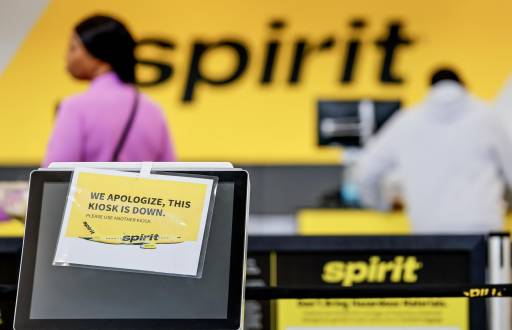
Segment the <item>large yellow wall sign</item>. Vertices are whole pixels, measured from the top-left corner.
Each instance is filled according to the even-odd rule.
[[[137,50],[139,76],[143,90],[164,107],[171,127],[180,160],[226,160],[241,163],[338,163],[342,155],[337,148],[318,148],[316,134],[316,103],[323,98],[347,100],[365,98],[398,99],[407,105],[419,100],[425,95],[432,70],[449,64],[459,70],[469,88],[482,98],[493,99],[512,69],[512,22],[509,18],[512,2],[503,0],[473,1],[435,0],[424,3],[402,0],[379,1],[373,0],[351,1],[326,0],[312,1],[230,0],[208,1],[194,0],[186,1],[71,1],[50,1],[0,76],[0,139],[4,142],[0,151],[0,164],[39,163],[43,157],[55,114],[55,106],[62,98],[85,89],[86,85],[72,81],[65,72],[64,55],[73,26],[83,17],[97,12],[113,14],[124,20],[141,42]]]

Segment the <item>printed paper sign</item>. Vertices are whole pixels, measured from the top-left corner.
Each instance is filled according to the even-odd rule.
[[[55,265],[77,265],[192,276],[198,276],[207,225],[212,194],[216,182],[214,178],[158,175],[141,176],[137,173],[90,169],[75,169],[71,185],[54,261]]]

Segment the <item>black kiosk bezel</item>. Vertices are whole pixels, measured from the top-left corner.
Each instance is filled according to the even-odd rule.
[[[230,269],[227,317],[223,319],[30,319],[31,301],[39,231],[39,220],[41,213],[42,199],[44,183],[53,182],[70,182],[72,175],[72,171],[59,171],[37,170],[31,173],[31,181],[23,250],[16,306],[14,327],[18,330],[39,329],[72,329],[76,330],[87,329],[102,329],[106,330],[129,329],[222,329],[239,329],[242,321],[242,301],[244,281],[244,267],[246,239],[246,217],[248,201],[248,173],[242,170],[230,170],[158,171],[154,174],[169,174],[173,173],[198,174],[219,177],[219,183],[227,182],[234,183],[234,195]],[[239,273],[241,276],[232,276]]]

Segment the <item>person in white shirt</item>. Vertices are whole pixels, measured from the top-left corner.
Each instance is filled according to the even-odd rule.
[[[363,205],[385,210],[390,202],[384,200],[380,185],[385,175],[397,170],[401,179],[403,198],[414,233],[454,233],[485,232],[502,230],[505,210],[503,199],[505,183],[512,184],[512,141],[493,111],[487,108],[484,103],[471,96],[455,72],[445,69],[435,73],[432,78],[432,87],[423,103],[405,111],[399,111],[369,143],[358,160],[355,177]]]
[[[494,108],[503,114],[505,114],[509,120],[512,118],[512,76],[509,77],[504,86],[497,97],[494,103]]]

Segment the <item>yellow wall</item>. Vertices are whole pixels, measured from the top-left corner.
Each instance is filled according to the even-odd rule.
[[[157,36],[172,40],[176,45],[175,50],[158,50],[151,46],[140,50],[139,56],[172,63],[175,71],[172,78],[159,86],[143,89],[164,107],[176,142],[180,160],[224,160],[236,162],[271,163],[338,163],[341,153],[335,148],[316,147],[315,106],[319,97],[358,99],[364,97],[401,98],[407,105],[417,101],[425,94],[430,73],[440,65],[449,64],[459,69],[469,86],[477,95],[486,99],[493,98],[512,69],[512,21],[509,16],[512,11],[512,2],[495,0],[481,1],[432,0],[427,2],[400,0],[379,1],[375,0],[257,1],[218,0],[160,1],[151,0],[73,1],[60,0],[51,2],[6,69],[0,76],[0,164],[37,163],[41,161],[52,126],[55,104],[66,96],[84,89],[86,85],[72,81],[65,72],[64,57],[67,40],[75,23],[86,15],[98,12],[112,13],[125,20],[138,38]],[[227,86],[198,85],[193,102],[181,102],[194,40],[214,42],[227,37],[242,41],[247,45],[250,55],[248,67],[240,79]],[[382,54],[374,41],[387,35],[388,22],[399,19],[402,24],[402,35],[413,40],[414,44],[398,48],[392,70],[406,81],[402,84],[384,84],[378,80]],[[315,45],[331,35],[335,38],[334,48],[316,54],[307,61],[300,84],[292,86],[286,82],[295,40],[303,37]],[[342,86],[338,81],[348,39],[356,36],[349,24],[354,18],[363,18],[368,25],[356,35],[363,41],[353,82]],[[205,55],[202,71],[216,77],[228,74],[234,64],[232,51],[214,50]],[[259,83],[267,41],[276,37],[282,45],[276,64],[274,82],[264,86]],[[283,19],[288,25],[278,33],[270,31],[269,23],[274,19]],[[150,78],[154,72],[141,68],[141,76]]]

